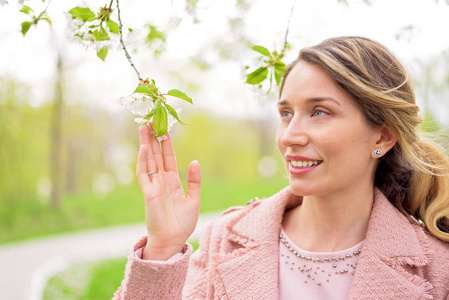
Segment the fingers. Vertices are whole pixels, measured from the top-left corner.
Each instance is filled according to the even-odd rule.
[[[152,127],[147,127],[149,128],[150,136],[150,143],[154,160],[156,164],[156,168],[159,170],[164,170],[164,166],[163,159],[159,142],[154,135],[153,130],[152,132]]]
[[[154,133],[152,129],[151,124],[147,125],[139,127],[139,139],[141,145],[147,145],[148,152],[147,157],[148,155],[148,168],[149,172],[153,171],[157,169],[160,170],[164,170],[163,158],[162,155],[159,143],[155,137],[154,138]]]
[[[161,142],[162,155],[163,157],[164,168],[166,172],[175,171],[177,172],[177,166],[176,159],[172,142],[170,135],[167,132],[166,136],[166,139]]]
[[[151,129],[149,126],[145,125],[140,127],[139,128],[139,137],[140,143],[141,145],[146,144],[150,145]]]
[[[142,187],[148,184],[149,180],[147,164],[148,149],[147,149],[146,145],[141,145],[140,148],[138,155],[137,163],[136,168],[136,175],[139,185]]]
[[[139,128],[139,137],[141,145],[143,144],[148,145],[150,153],[148,153],[148,162],[149,160],[148,168],[149,172],[156,170],[156,168],[159,170],[163,170],[167,172],[173,171],[177,172],[177,166],[176,159],[171,138],[168,132],[165,136],[165,140],[160,142],[155,138],[150,126],[143,126]]]
[[[199,161],[195,161],[191,162],[188,169],[187,178],[187,194],[192,198],[198,200],[201,198],[201,177],[200,166],[198,162]]]
[[[141,126],[139,129],[139,137],[141,146],[139,152],[137,165],[136,172],[137,176],[144,173],[148,176],[148,172],[154,172],[157,168],[153,155],[151,148],[151,135],[150,130],[148,126]]]

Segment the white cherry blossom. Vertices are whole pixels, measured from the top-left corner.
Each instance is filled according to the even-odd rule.
[[[168,130],[166,131],[170,131],[170,130],[174,124],[176,124],[178,122],[177,119],[170,114],[169,113],[168,120],[168,128],[167,126]],[[181,110],[182,112],[182,108],[179,108],[175,110],[177,113],[179,117],[180,115]]]
[[[129,96],[123,97],[121,97],[118,101],[118,103],[124,106],[134,114],[137,115],[144,116],[148,114],[154,107],[154,105],[152,101],[149,97],[144,94],[136,93],[135,93]],[[137,123],[137,118],[136,121]]]

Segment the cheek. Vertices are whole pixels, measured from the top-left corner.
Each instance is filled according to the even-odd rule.
[[[331,152],[339,155],[337,156],[346,161],[351,161],[355,163],[365,165],[369,161],[371,150],[373,143],[373,138],[371,132],[362,128],[363,124],[359,124],[360,127],[354,126],[349,127],[345,130],[345,134],[336,134],[330,137],[328,145]]]

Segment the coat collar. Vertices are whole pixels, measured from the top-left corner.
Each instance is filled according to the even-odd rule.
[[[432,299],[431,294],[434,287],[423,278],[407,272],[414,267],[424,267],[429,263],[428,258],[431,253],[425,232],[417,224],[411,224],[409,220],[392,205],[377,188],[374,195],[374,201],[367,232],[357,268],[349,294],[349,299],[360,299],[361,295],[376,295],[377,299]],[[396,291],[397,295],[393,295]]]
[[[393,299],[430,299],[432,286],[422,278],[408,273],[403,266],[420,267],[427,265],[427,257],[429,250],[425,233],[419,228],[411,224],[385,197],[377,188],[374,197],[374,202],[367,233],[358,265],[349,294],[349,299],[360,299],[361,295],[371,296],[376,295],[376,299],[387,299],[391,298],[392,291],[398,291],[398,295]],[[269,198],[250,204],[228,222],[225,235],[228,240],[242,246],[234,253],[221,257],[217,266],[217,271],[223,285],[223,291],[229,299],[249,299],[258,294],[258,299],[278,299],[279,235],[284,210],[301,204],[301,197],[293,195],[288,187]]]
[[[256,201],[246,206],[241,213],[235,215],[227,224],[225,232],[225,239],[242,247],[235,251],[215,258],[218,263],[216,267],[218,276],[212,280],[219,295],[226,295],[223,299],[278,299],[278,291],[279,235],[282,218],[286,207],[299,205],[301,198],[293,195],[288,187],[271,197],[260,201]]]

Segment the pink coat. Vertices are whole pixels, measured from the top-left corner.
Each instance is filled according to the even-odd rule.
[[[230,208],[208,227],[200,240],[200,249],[191,256],[191,246],[186,244],[184,256],[172,262],[152,262],[135,259],[133,250],[130,255],[122,285],[116,293],[115,299],[278,299],[279,233],[284,210],[299,204],[299,198],[291,194],[290,189],[286,188],[277,194],[264,200],[257,200],[244,207]],[[393,299],[397,300],[430,299],[449,299],[449,244],[433,237],[417,224],[409,220],[403,215],[376,189],[374,202],[366,237],[349,293],[349,299]],[[145,243],[145,237],[135,245],[134,249],[142,247]]]

